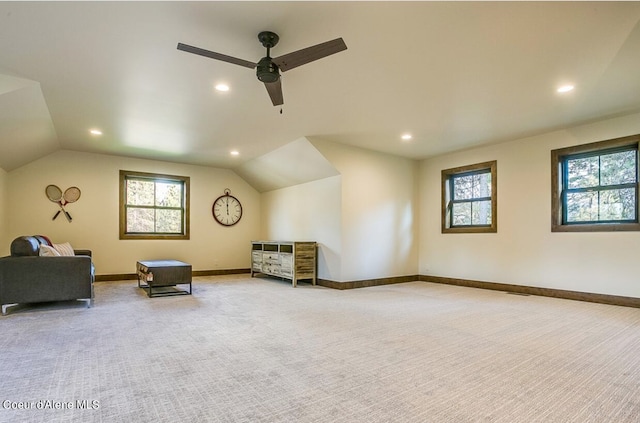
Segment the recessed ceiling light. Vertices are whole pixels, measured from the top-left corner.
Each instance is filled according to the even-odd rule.
[[[408,140],[412,139],[412,135],[407,133],[406,133],[401,136],[402,141],[403,140]]]
[[[232,150],[230,153],[230,155],[234,156],[238,156],[239,154],[240,153],[236,150]]]
[[[230,87],[228,85],[220,83],[220,84],[215,85],[215,89],[218,91],[225,92],[229,91]]]
[[[572,85],[564,85],[557,88],[557,92],[560,93],[566,93],[571,91],[574,90],[575,87]]]
[[[91,129],[89,132],[93,135],[101,135],[103,134],[102,131],[101,131],[97,129]]]

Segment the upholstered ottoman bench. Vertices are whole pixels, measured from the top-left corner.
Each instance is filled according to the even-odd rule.
[[[148,297],[176,295],[191,295],[192,291],[192,267],[190,264],[175,260],[153,260],[149,261],[137,261],[137,267],[138,287],[146,290]],[[175,286],[184,284],[189,284],[189,291],[179,289]]]

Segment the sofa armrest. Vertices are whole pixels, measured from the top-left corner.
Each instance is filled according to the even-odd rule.
[[[92,252],[91,250],[83,249],[74,249],[74,254],[77,256],[87,256],[92,257]]]
[[[54,301],[58,301],[93,298],[94,267],[90,256],[77,256],[45,257],[36,256],[18,257],[6,257],[0,258],[0,303],[5,304],[12,303]]]

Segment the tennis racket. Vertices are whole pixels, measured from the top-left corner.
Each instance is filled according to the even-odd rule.
[[[63,197],[64,201],[62,207],[69,221],[73,220],[72,219],[69,213],[64,208],[67,204],[75,202],[79,199],[81,195],[81,190],[77,187],[70,187],[65,190]]]
[[[62,191],[58,186],[54,185],[48,185],[45,190],[46,195],[50,201],[54,202],[58,204],[60,208],[51,220],[55,220],[59,215],[60,211],[64,211],[62,200],[63,200],[63,195]],[[65,215],[67,215],[67,218],[70,222],[70,215],[69,217],[65,211]]]

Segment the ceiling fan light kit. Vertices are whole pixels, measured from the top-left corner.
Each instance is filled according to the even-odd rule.
[[[258,39],[267,50],[266,55],[256,63],[192,46],[181,43],[177,45],[178,50],[250,68],[256,68],[256,75],[259,81],[263,82],[274,106],[284,105],[280,75],[280,71],[284,72],[289,70],[347,49],[348,48],[341,37],[333,40],[309,47],[275,58],[271,58],[270,51],[279,42],[279,37],[276,33],[269,31],[263,31],[258,34]]]
[[[257,69],[256,73],[259,80],[265,83],[272,83],[278,81],[280,77],[279,72],[277,65],[272,62],[271,58],[265,57],[259,61],[257,65]]]

